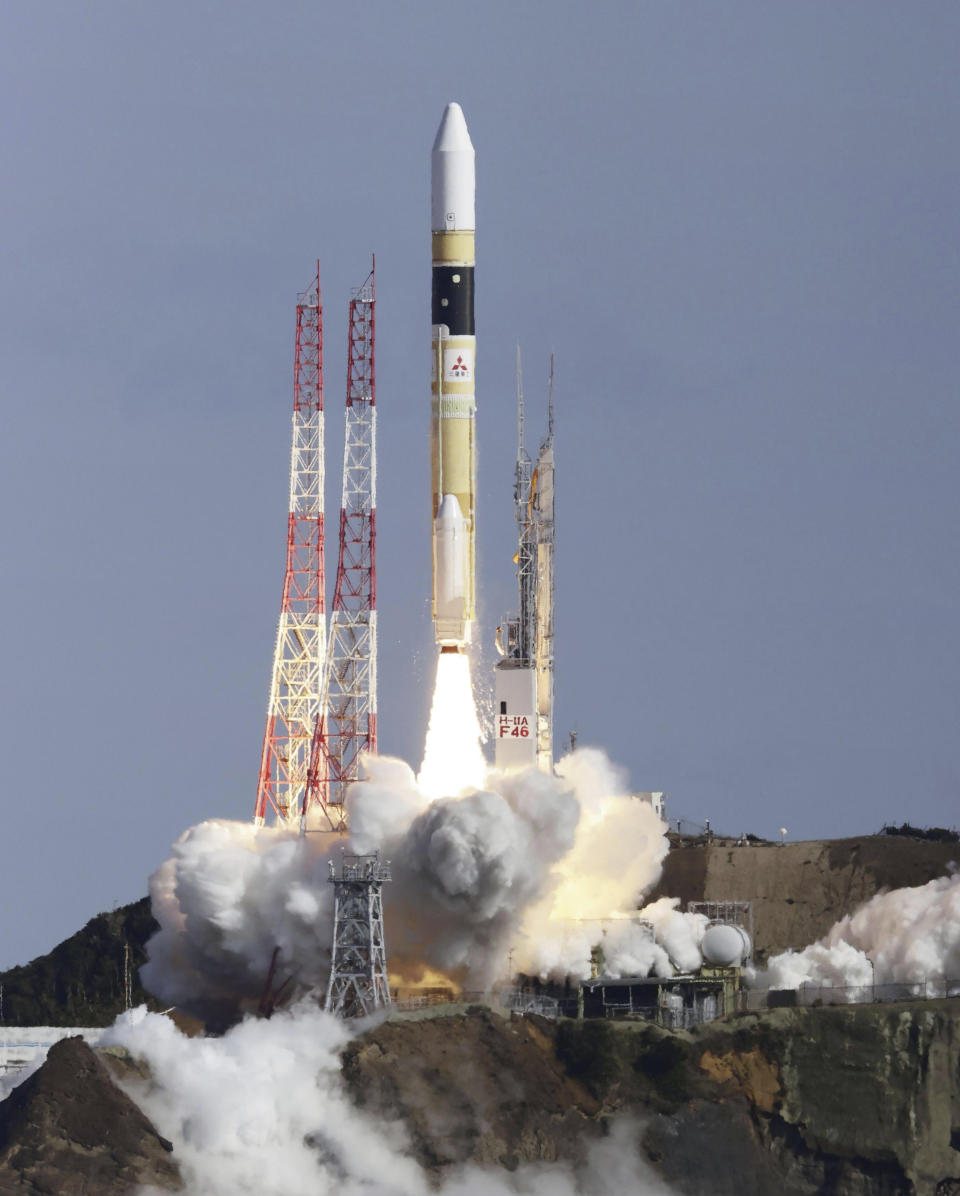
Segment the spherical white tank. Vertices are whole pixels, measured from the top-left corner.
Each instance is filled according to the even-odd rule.
[[[712,965],[726,967],[739,966],[749,957],[752,945],[750,937],[743,928],[735,925],[718,923],[708,927],[702,940],[701,949],[705,962]]]

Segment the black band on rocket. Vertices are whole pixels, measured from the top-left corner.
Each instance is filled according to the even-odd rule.
[[[451,336],[475,336],[474,305],[474,268],[462,266],[434,266],[432,272],[432,324],[447,324]]]

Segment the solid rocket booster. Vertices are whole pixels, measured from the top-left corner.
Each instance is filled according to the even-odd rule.
[[[436,640],[443,651],[463,651],[470,640],[475,611],[475,498],[476,494],[474,269],[475,265],[475,169],[474,150],[460,105],[452,102],[446,108],[433,145],[431,163],[432,291],[431,447],[431,505],[433,570],[432,609]]]

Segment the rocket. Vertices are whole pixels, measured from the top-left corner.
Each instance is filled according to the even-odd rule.
[[[456,102],[446,106],[433,146],[431,158],[432,300],[431,426],[432,613],[436,641],[443,652],[464,652],[469,643],[475,612],[475,503],[476,499],[474,270],[475,264],[475,153],[462,110]]]

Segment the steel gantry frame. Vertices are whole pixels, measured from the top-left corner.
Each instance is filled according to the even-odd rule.
[[[257,789],[254,822],[262,826],[271,810],[278,824],[296,824],[307,792],[313,739],[321,707],[326,638],[324,591],[324,440],[322,307],[318,266],[313,286],[297,298],[293,419],[286,566]]]
[[[535,729],[534,755],[538,766],[549,773],[553,766],[554,646],[555,585],[554,580],[555,524],[554,385],[554,357],[550,358],[547,433],[540,444],[534,464],[525,445],[525,412],[520,351],[517,347],[517,373],[518,446],[515,470],[514,503],[519,546],[515,559],[520,609],[504,618],[497,630],[496,646],[505,659],[496,667],[502,716],[508,704],[525,713],[532,701]],[[500,755],[501,739],[497,740],[498,766],[511,767],[533,763],[533,757]]]
[[[330,971],[325,1003],[326,1011],[345,1018],[369,1015],[376,1009],[391,1005],[386,960],[382,896],[382,884],[391,880],[390,861],[382,861],[378,851],[369,855],[343,855],[339,872],[329,860],[330,881],[334,886],[334,924]]]
[[[541,442],[531,485],[531,498],[536,541],[535,627],[533,659],[536,671],[537,736],[537,753],[539,768],[549,772],[553,765],[554,653],[555,586],[554,569],[555,543],[555,466],[554,443],[554,356],[551,352],[550,361],[547,434]]]
[[[376,505],[375,302],[375,262],[364,284],[353,292],[349,307],[348,366],[344,453],[337,575],[330,624],[319,718],[311,757],[310,781],[304,794],[301,824],[303,830],[346,831],[345,797],[349,785],[360,778],[361,757],[377,750]]]

